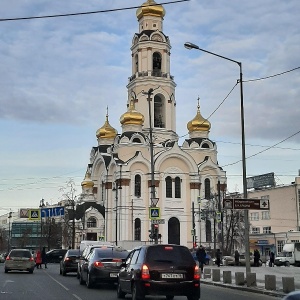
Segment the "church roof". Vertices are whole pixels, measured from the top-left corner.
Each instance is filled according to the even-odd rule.
[[[185,139],[186,142],[190,145],[194,142],[195,142],[200,146],[202,142],[208,141],[211,142],[214,146],[215,144],[216,143],[211,140],[207,138],[197,138],[199,137],[195,138]]]

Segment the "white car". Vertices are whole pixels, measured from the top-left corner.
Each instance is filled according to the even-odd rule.
[[[5,262],[4,263],[4,267],[5,273],[8,273],[8,271],[16,270],[21,271],[27,271],[32,274],[35,267],[35,262],[33,257],[30,251],[26,249],[12,249],[6,258]]]

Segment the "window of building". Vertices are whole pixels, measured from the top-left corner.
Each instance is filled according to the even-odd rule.
[[[259,234],[260,232],[260,228],[258,227],[252,227],[252,234]]]
[[[202,148],[205,148],[209,149],[209,145],[207,143],[203,143],[202,146]]]
[[[271,226],[266,226],[268,227],[263,227],[263,233],[269,234],[270,232],[271,234]]]
[[[210,195],[210,179],[206,178],[204,181],[205,191],[205,199],[209,199],[211,198]]]
[[[178,177],[176,177],[175,180],[175,198],[181,198],[181,179]]]
[[[286,242],[282,240],[278,240],[277,243],[277,253],[279,253],[283,251],[283,247],[285,243]]]
[[[135,179],[134,194],[137,197],[141,197],[141,177],[138,173],[136,176],[135,174]]]
[[[255,213],[250,213],[250,221],[258,221],[259,219],[259,213],[257,212],[253,212]]]
[[[97,223],[95,218],[94,217],[90,217],[87,221],[87,227],[89,228],[93,228],[97,227]]]
[[[134,222],[135,237],[135,241],[136,240],[140,241],[141,239],[141,220],[138,218],[136,218]]]
[[[154,98],[154,127],[163,128],[165,128],[164,113],[164,109],[163,100],[159,95],[155,95]]]
[[[166,198],[172,198],[172,179],[169,175],[168,178],[167,176],[165,180],[166,184]]]
[[[268,211],[263,211],[261,214],[262,221],[263,220],[269,220],[270,218],[270,212]]]
[[[141,143],[140,139],[138,138],[134,138],[133,141],[135,143]]]
[[[211,222],[210,220],[206,220],[205,227],[206,225],[206,242],[212,242],[212,230],[211,226],[212,228]]]
[[[153,55],[153,71],[161,71],[161,60],[162,62],[161,54],[158,52],[154,52]]]
[[[136,53],[135,58],[135,72],[138,72],[138,56]]]

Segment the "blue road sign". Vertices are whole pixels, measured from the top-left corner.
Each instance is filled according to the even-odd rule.
[[[53,207],[45,208],[41,208],[41,217],[55,217],[64,216],[65,212],[64,209],[65,208],[61,206],[59,207]]]
[[[151,220],[154,219],[160,219],[160,208],[158,207],[150,207],[149,210],[149,217]]]

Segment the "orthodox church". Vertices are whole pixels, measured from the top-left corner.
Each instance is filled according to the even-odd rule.
[[[176,99],[175,92],[176,84],[170,72],[171,43],[169,37],[164,33],[163,26],[165,11],[162,5],[158,5],[152,0],[148,0],[137,9],[138,32],[133,35],[131,50],[132,69],[127,87],[128,99],[124,103],[125,113],[120,116],[121,132],[117,132],[109,122],[108,111],[104,125],[96,131],[97,145],[92,148],[86,174],[82,184],[81,202],[95,203],[85,212],[84,239],[101,239],[112,242],[129,241],[151,242],[150,230],[153,222],[159,232],[160,242],[180,244],[192,247],[195,241],[203,243],[211,239],[211,225],[208,219],[201,226],[200,207],[200,199],[211,199],[211,195],[220,186],[222,190],[226,190],[226,173],[217,163],[217,144],[209,139],[210,122],[201,116],[200,104],[195,101],[195,117],[186,123],[189,137],[180,146],[176,128]],[[103,207],[103,211],[96,209],[96,205]]]

